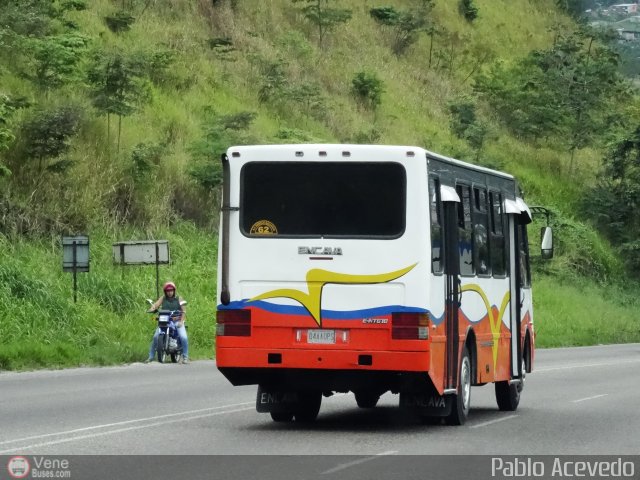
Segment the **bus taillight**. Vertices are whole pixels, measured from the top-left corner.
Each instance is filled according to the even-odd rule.
[[[233,309],[229,310],[217,310],[217,317],[216,336],[251,336],[251,311],[243,309]]]
[[[403,340],[424,340],[428,339],[429,331],[429,317],[428,313],[407,312],[394,312],[392,315],[392,339]]]

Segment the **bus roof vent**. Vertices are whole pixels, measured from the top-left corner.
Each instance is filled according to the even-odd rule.
[[[407,151],[406,154],[407,157],[415,157],[415,153],[412,151]]]
[[[296,157],[302,157],[304,156],[304,152],[302,151],[296,151],[295,154]]]
[[[235,158],[240,157],[240,153],[238,152],[232,152],[232,158],[233,156]]]
[[[319,156],[321,157],[325,157],[327,156],[327,152],[325,151],[319,151]]]
[[[352,154],[348,151],[343,151],[342,154],[343,157],[350,157],[351,155]]]

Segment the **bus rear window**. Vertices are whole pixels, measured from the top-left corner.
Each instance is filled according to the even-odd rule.
[[[406,176],[404,167],[400,163],[328,162],[251,162],[243,167],[241,175],[241,229],[246,236],[262,235],[328,237],[371,237],[394,238],[401,236],[405,228]]]

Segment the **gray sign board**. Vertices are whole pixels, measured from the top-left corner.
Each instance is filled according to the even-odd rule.
[[[168,264],[170,260],[168,240],[152,240],[148,241],[130,241],[113,243],[113,260],[115,264],[122,265],[149,265]]]
[[[63,257],[63,272],[89,272],[89,240],[88,236],[80,235],[78,236],[66,236],[62,237]]]

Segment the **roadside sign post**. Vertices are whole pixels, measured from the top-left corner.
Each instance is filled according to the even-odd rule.
[[[159,296],[159,260],[158,262],[159,256],[159,245],[157,241],[155,244],[155,249],[156,269],[156,298],[160,297]]]
[[[79,235],[77,236],[62,236],[63,258],[63,272],[69,272],[73,273],[73,295],[74,303],[77,303],[77,272],[89,272],[89,238],[85,235]]]
[[[123,266],[130,265],[155,265],[156,269],[156,293],[158,298],[160,296],[159,277],[159,266],[162,264],[170,264],[169,245],[167,240],[145,240],[143,241],[130,241],[118,242],[113,244],[113,258],[114,264]]]

